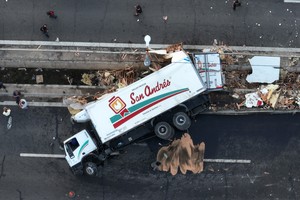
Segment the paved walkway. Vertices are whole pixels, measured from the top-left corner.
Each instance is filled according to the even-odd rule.
[[[24,97],[28,102],[30,106],[37,106],[62,107],[66,107],[62,101],[64,97],[77,96],[87,95],[91,94],[92,95],[98,92],[104,91],[103,89],[95,86],[83,86],[61,85],[46,85],[14,84],[5,84],[6,88],[8,91],[7,93],[4,89],[0,90],[0,105],[17,105],[14,100],[13,93],[14,90],[19,90]]]

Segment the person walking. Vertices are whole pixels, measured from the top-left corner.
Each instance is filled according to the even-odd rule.
[[[53,10],[49,10],[49,12],[48,10],[46,14],[50,17],[48,18],[52,18],[56,19],[57,18],[57,14],[56,16]]]
[[[46,35],[46,37],[50,38],[49,37],[47,24],[44,24],[40,29],[40,31],[44,32],[42,33]]]
[[[234,0],[233,3],[233,10],[236,10],[236,7],[241,6],[241,4],[239,0]]]
[[[142,8],[139,4],[135,6],[135,12],[136,10],[135,15],[136,16],[140,16],[138,15],[142,13]]]
[[[11,114],[11,109],[10,109],[6,107],[4,107],[3,110],[3,114],[4,116],[9,117]]]
[[[7,93],[8,92],[5,85],[4,86],[3,82],[0,82],[0,89],[4,89]]]
[[[17,90],[16,89],[13,93],[13,97],[14,97],[17,104],[19,105],[20,100],[21,96],[21,92]]]
[[[7,129],[9,130],[12,126],[12,122],[11,109],[6,107],[4,107],[3,110],[3,115],[7,117],[8,118],[7,125]]]
[[[24,99],[20,99],[19,106],[21,109],[27,109],[28,108],[28,104],[26,100]]]

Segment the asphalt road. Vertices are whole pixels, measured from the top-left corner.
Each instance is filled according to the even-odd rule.
[[[19,153],[48,153],[61,154],[58,141],[81,129],[81,126],[70,126],[68,109],[60,108],[31,107],[27,110],[23,110],[13,107],[13,128],[7,132],[5,125],[6,119],[3,115],[0,119],[0,178],[0,199],[19,199],[26,200],[55,199],[59,200],[68,199],[67,193],[72,190],[76,192],[76,199],[122,199],[231,199],[298,199],[300,186],[299,157],[299,151],[300,137],[298,133],[300,115],[272,115],[224,116],[205,115],[199,116],[191,127],[190,132],[195,143],[202,141],[206,143],[206,158],[250,159],[252,164],[225,164],[205,163],[204,173],[180,175],[173,176],[164,172],[152,171],[150,164],[155,158],[155,152],[151,152],[147,146],[132,145],[127,148],[124,154],[112,159],[108,160],[97,177],[76,177],[71,174],[64,159],[35,158],[28,158],[20,157]],[[55,135],[56,140],[52,140]]]
[[[299,29],[300,5],[296,3],[286,3],[282,0],[267,0],[263,1],[255,0],[242,0],[242,6],[233,11],[231,0],[179,1],[180,0],[150,1],[143,0],[137,1],[131,1],[117,0],[113,1],[105,0],[101,1],[95,0],[79,0],[75,1],[69,0],[44,0],[40,1],[32,0],[6,0],[0,2],[0,40],[47,40],[54,41],[57,37],[62,41],[99,42],[144,43],[144,35],[149,34],[152,38],[151,44],[171,44],[182,41],[186,44],[211,45],[215,39],[221,41],[230,46],[240,46],[244,45],[251,46],[290,47],[299,47]],[[49,26],[50,39],[46,38],[40,31],[40,27],[45,23]],[[142,4],[143,12],[138,18],[134,16],[134,7],[136,3]],[[45,13],[49,10],[54,10],[59,17],[51,20]],[[168,20],[164,23],[163,16],[168,16]]]

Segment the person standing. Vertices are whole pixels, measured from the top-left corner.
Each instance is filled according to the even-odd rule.
[[[20,99],[19,106],[21,109],[27,109],[28,108],[28,104],[26,100],[24,99]]]
[[[17,90],[16,89],[13,93],[13,95],[17,104],[19,104],[21,96],[21,92]]]
[[[135,6],[135,10],[136,10],[135,16],[140,16],[138,15],[142,13],[142,8],[139,4]]]
[[[7,124],[7,128],[8,130],[11,129],[12,125],[12,122],[11,109],[10,109],[6,107],[4,107],[3,110],[3,115],[7,117],[8,119]]]
[[[49,10],[51,11],[47,11],[47,16],[48,14],[49,18],[53,18],[56,19],[57,18],[57,14],[56,16],[53,10]]]
[[[11,114],[11,109],[10,109],[6,107],[4,107],[3,110],[3,114],[4,116],[9,117]]]
[[[5,85],[4,86],[3,82],[0,82],[0,89],[4,89],[7,93],[8,92]]]
[[[236,7],[241,6],[241,4],[239,0],[234,0],[233,3],[233,10],[236,10]]]
[[[47,24],[44,24],[40,29],[40,31],[44,32],[42,33],[46,35],[46,37],[50,38],[49,37]]]

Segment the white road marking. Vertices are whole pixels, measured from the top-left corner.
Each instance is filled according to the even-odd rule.
[[[221,163],[236,163],[243,164],[247,164],[251,163],[251,160],[247,160],[231,159],[203,159],[204,162],[208,162]]]
[[[300,0],[284,0],[284,3],[300,3]]]
[[[65,158],[65,155],[55,154],[41,154],[25,153],[20,153],[20,157],[32,157],[47,158]]]

